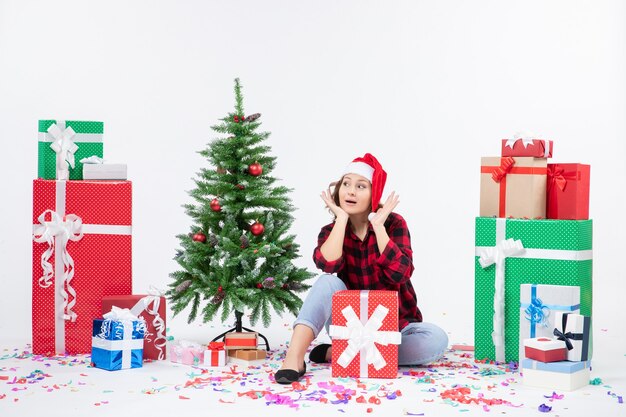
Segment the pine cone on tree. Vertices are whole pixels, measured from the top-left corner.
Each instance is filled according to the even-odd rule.
[[[185,280],[176,287],[175,290],[176,293],[180,293],[186,290],[191,286],[192,282],[191,280]]]
[[[219,243],[217,238],[215,234],[211,234],[209,237],[209,244],[211,247],[215,247]]]
[[[271,289],[275,288],[276,285],[274,277],[268,277],[264,279],[262,283],[262,286],[267,289]]]
[[[261,115],[260,113],[256,113],[251,115],[250,115],[245,118],[245,121],[248,122],[252,122],[258,119]]]
[[[211,303],[214,304],[219,304],[224,300],[225,296],[225,292],[223,291],[218,291],[213,297],[211,300]]]
[[[242,249],[245,249],[249,247],[250,243],[248,237],[244,234],[242,234],[240,238],[241,246]]]
[[[288,283],[288,287],[290,290],[297,291],[302,289],[303,287],[301,283],[296,281],[294,282],[292,282]]]

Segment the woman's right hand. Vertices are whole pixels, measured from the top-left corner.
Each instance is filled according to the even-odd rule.
[[[348,214],[340,207],[336,205],[329,190],[325,191],[322,191],[321,196],[322,200],[324,201],[326,205],[331,211],[335,216],[337,220],[348,220]]]

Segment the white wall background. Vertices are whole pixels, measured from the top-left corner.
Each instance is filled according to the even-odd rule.
[[[246,113],[262,112],[263,129],[273,133],[268,142],[279,162],[273,174],[294,190],[291,198],[298,209],[293,229],[301,246],[300,265],[313,269],[311,255],[319,228],[330,220],[318,195],[351,159],[368,151],[376,154],[390,175],[385,194],[395,189],[402,197],[398,210],[411,226],[417,268],[413,280],[426,320],[442,324],[457,341],[473,342],[473,261],[474,219],[478,212],[480,156],[498,156],[500,140],[522,129],[556,140],[554,161],[592,164],[591,216],[594,220],[594,323],[605,330],[623,328],[624,251],[626,100],[625,74],[626,4],[620,0],[566,1],[262,1],[64,1],[0,0],[0,135],[3,147],[0,216],[0,341],[30,339],[30,314],[32,181],[37,171],[37,119],[46,118],[104,120],[106,159],[127,162],[134,185],[134,292],[144,293],[150,284],[165,287],[175,267],[176,233],[187,232],[190,222],[180,205],[188,201],[194,175],[206,162],[197,154],[214,136],[209,127],[234,107],[233,78],[240,77],[244,87]],[[177,334],[185,333],[185,316],[169,322]],[[285,319],[271,324],[280,328]]]

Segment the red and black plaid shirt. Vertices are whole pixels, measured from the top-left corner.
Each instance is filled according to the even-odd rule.
[[[318,237],[318,246],[314,249],[313,259],[317,267],[326,273],[335,274],[345,283],[347,288],[353,290],[388,290],[397,291],[399,296],[399,326],[402,330],[409,322],[422,322],[422,316],[417,304],[417,298],[410,279],[414,270],[409,230],[405,221],[399,214],[391,213],[384,224],[390,239],[384,251],[380,255],[375,234],[371,223],[363,242],[356,236],[348,224],[346,228],[342,257],[332,262],[327,261],[321,253],[320,248],[327,239],[333,228],[334,222],[322,228]]]

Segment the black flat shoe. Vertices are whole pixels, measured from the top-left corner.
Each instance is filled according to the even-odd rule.
[[[307,363],[303,362],[303,370],[297,371],[290,369],[286,369],[278,370],[275,374],[275,381],[280,384],[290,384],[299,381],[300,378],[305,375],[306,371],[306,364]]]
[[[328,350],[331,346],[331,344],[319,344],[312,349],[309,355],[310,362],[319,363],[329,363],[326,359],[326,355]]]

